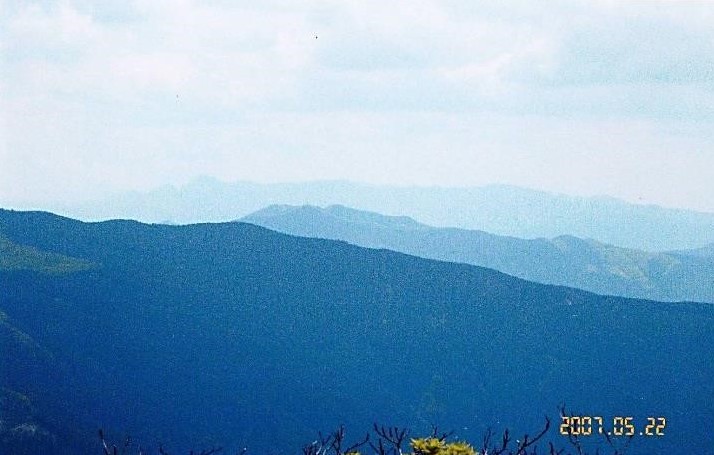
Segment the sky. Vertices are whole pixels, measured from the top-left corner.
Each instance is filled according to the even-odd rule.
[[[409,0],[279,1],[105,0],[28,1],[0,0],[0,206],[94,199],[108,193],[184,184],[202,175],[228,181],[274,182],[343,179],[374,184],[464,186],[503,183],[574,195],[609,195],[630,201],[714,212],[714,1],[491,1]]]

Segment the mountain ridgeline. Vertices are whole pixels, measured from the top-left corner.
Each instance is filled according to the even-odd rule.
[[[88,220],[99,220],[119,217],[151,222],[170,220],[177,223],[189,223],[227,221],[244,216],[272,204],[319,205],[338,204],[379,213],[406,215],[429,225],[456,227],[524,238],[550,238],[562,235],[573,235],[623,247],[652,251],[699,248],[714,242],[714,214],[628,203],[609,197],[575,197],[505,185],[459,188],[435,187],[403,187],[368,185],[343,181],[328,181],[264,184],[248,182],[225,183],[211,178],[201,178],[181,187],[165,186],[152,191],[120,194],[95,202],[52,209],[76,218]]]
[[[714,434],[704,428],[714,419],[714,305],[693,303],[677,304],[601,296],[576,289],[537,284],[481,267],[430,260],[386,250],[367,249],[338,241],[296,237],[241,222],[178,226],[148,225],[132,221],[85,223],[42,212],[0,211],[0,232],[12,244],[13,266],[0,268],[0,306],[13,326],[51,354],[63,373],[49,384],[13,379],[13,393],[23,394],[23,384],[45,387],[47,420],[59,417],[118,434],[127,431],[138,440],[163,442],[168,449],[209,447],[213,444],[247,446],[252,453],[293,453],[318,432],[344,422],[348,428],[367,428],[374,422],[412,427],[416,434],[429,432],[430,423],[457,430],[458,438],[477,441],[488,426],[498,430],[508,425],[516,435],[540,426],[545,413],[558,422],[557,405],[564,403],[574,412],[605,417],[634,416],[640,429],[651,415],[667,417],[665,436],[635,438],[628,453],[704,453],[714,445]],[[555,425],[548,437],[560,446],[566,443]],[[1,351],[2,362],[12,362],[11,353]]]
[[[493,269],[532,281],[575,287],[602,294],[667,301],[689,301],[714,302],[714,255],[711,248],[655,253],[617,247],[571,236],[529,240],[490,234],[482,231],[431,227],[402,216],[388,216],[335,205],[325,208],[310,206],[271,206],[244,217],[240,221],[251,223],[293,235],[340,240],[370,248],[384,248],[426,258],[477,265]]]

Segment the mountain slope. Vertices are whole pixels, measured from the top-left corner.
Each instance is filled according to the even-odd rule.
[[[669,253],[673,255],[694,257],[709,260],[710,262],[714,261],[714,243],[700,248],[672,251]]]
[[[71,375],[72,367],[58,359],[30,335],[14,325],[14,321],[0,307],[0,452],[17,455],[47,453],[58,455],[94,452],[98,445],[92,435],[94,429],[77,423],[66,411],[66,404],[77,392]],[[58,277],[90,269],[95,266],[87,261],[14,243],[0,232],[0,284],[4,288],[7,284],[2,272],[12,274],[29,272]],[[43,321],[48,325],[46,329],[53,329],[51,321]],[[0,295],[4,295],[5,289],[0,289]],[[32,301],[33,308],[38,302]]]
[[[92,443],[87,428],[74,426],[71,419],[64,413],[62,402],[69,397],[68,383],[58,384],[66,379],[62,366],[57,364],[52,355],[28,335],[13,325],[4,312],[0,310],[0,453],[17,455],[47,453],[60,455],[82,453],[89,453],[97,445]]]
[[[393,217],[337,206],[322,208],[311,206],[284,206],[271,206],[242,218],[246,222],[294,235],[340,240],[371,248],[385,248],[427,258],[472,264],[495,269],[521,278],[544,283],[571,286],[602,294],[667,301],[695,301],[714,302],[714,263],[700,256],[684,252],[672,253],[653,253],[621,248],[571,236],[562,236],[552,239],[527,240],[489,234],[485,232],[452,228],[433,228],[404,217]]]
[[[224,183],[204,177],[179,188],[165,187],[146,193],[128,193],[94,203],[61,208],[61,212],[74,217],[93,220],[116,218],[129,218],[149,222],[168,220],[181,223],[227,221],[250,213],[272,204],[309,204],[321,206],[337,204],[380,213],[406,215],[433,226],[451,226],[525,238],[553,237],[567,235],[593,239],[618,246],[652,251],[697,248],[714,242],[714,214],[633,204],[606,197],[572,197],[505,185],[464,188],[374,186],[341,181],[265,184],[245,182]]]
[[[58,274],[75,272],[88,269],[92,267],[91,263],[77,259],[53,253],[45,252],[32,247],[17,245],[5,237],[0,232],[0,270],[31,270],[40,272]]]
[[[230,442],[257,452],[295,450],[317,432],[344,422],[348,428],[367,428],[373,421],[409,426],[417,432],[428,431],[430,422],[460,430],[458,436],[475,441],[487,426],[509,425],[516,432],[532,430],[562,402],[578,412],[607,416],[632,415],[645,424],[647,416],[666,416],[671,431],[661,438],[639,438],[628,453],[664,453],[678,449],[700,453],[712,446],[712,435],[691,424],[693,416],[705,422],[714,419],[714,364],[714,306],[706,304],[670,304],[599,296],[574,289],[536,284],[480,267],[428,260],[384,250],[370,250],[335,241],[293,237],[244,223],[178,226],[146,225],[129,221],[83,223],[45,213],[0,211],[0,230],[12,243],[86,261],[99,266],[69,274],[54,275],[28,270],[0,271],[0,305],[20,328],[64,361],[71,359],[79,391],[67,404],[67,413],[83,414],[90,424],[130,431],[138,440],[163,441],[167,447],[201,447]],[[554,432],[552,438],[562,444],[563,438]]]

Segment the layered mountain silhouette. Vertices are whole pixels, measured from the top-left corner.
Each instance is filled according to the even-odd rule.
[[[466,188],[377,186],[340,181],[262,184],[247,182],[226,183],[210,178],[201,178],[179,188],[168,186],[147,192],[136,192],[121,194],[81,206],[52,207],[72,217],[88,220],[127,218],[150,222],[170,221],[180,223],[228,221],[248,214],[272,204],[311,205],[323,206],[337,204],[385,214],[406,215],[429,225],[456,227],[524,238],[550,238],[562,235],[573,235],[623,247],[654,251],[698,248],[714,242],[714,214],[628,203],[609,197],[572,197],[506,185],[494,185]]]
[[[545,413],[559,423],[556,407],[564,402],[572,412],[606,417],[633,416],[640,430],[651,416],[667,417],[665,437],[637,437],[627,453],[705,453],[714,442],[701,423],[714,421],[714,335],[714,306],[707,304],[677,304],[601,296],[570,288],[537,284],[477,266],[424,259],[392,251],[368,249],[337,241],[290,236],[246,223],[199,224],[183,226],[149,225],[131,221],[85,223],[42,212],[1,211],[0,231],[14,251],[82,265],[64,273],[49,273],[29,258],[11,260],[25,266],[0,268],[0,304],[12,325],[54,356],[55,362],[67,366],[71,387],[58,387],[50,393],[65,393],[63,413],[85,425],[134,434],[136,440],[161,441],[168,448],[198,448],[231,443],[257,453],[294,451],[317,433],[341,423],[358,430],[377,422],[411,427],[416,434],[429,432],[431,423],[457,430],[459,439],[478,440],[485,428],[509,426],[516,435],[540,426]],[[564,445],[556,424],[549,438]]]
[[[653,253],[617,247],[571,236],[528,240],[490,234],[482,231],[431,227],[404,216],[387,216],[336,205],[325,207],[275,205],[255,212],[240,220],[289,234],[346,241],[356,245],[373,248],[384,248],[433,259],[472,264],[494,269],[522,278],[543,283],[571,286],[603,294],[668,301],[691,301],[714,302],[714,251],[712,247],[663,253]]]

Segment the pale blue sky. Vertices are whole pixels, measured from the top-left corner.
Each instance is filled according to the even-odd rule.
[[[340,179],[372,183],[460,186],[506,183],[577,195],[605,194],[639,202],[714,211],[714,3],[701,1],[467,1],[276,1],[256,2],[168,0],[133,1],[0,1],[0,206],[53,200],[70,201],[97,197],[107,191],[144,190],[165,184],[180,185],[200,175],[263,182]]]

